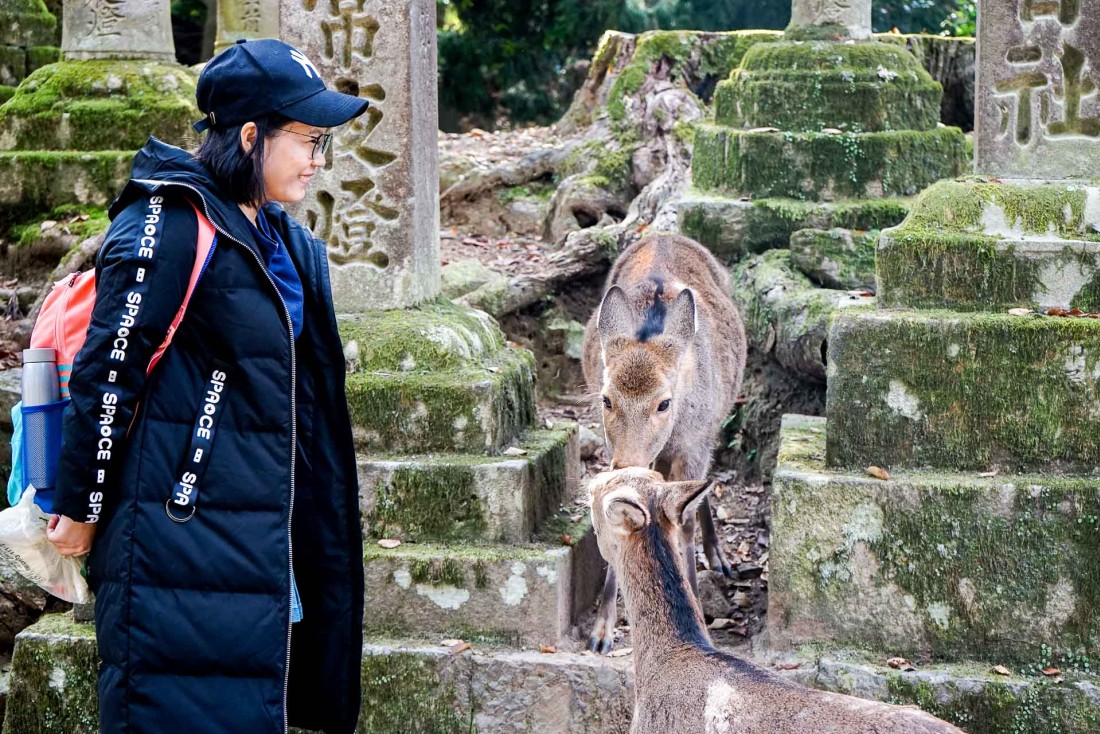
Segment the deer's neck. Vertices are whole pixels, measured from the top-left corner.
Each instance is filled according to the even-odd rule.
[[[669,656],[693,647],[702,652],[714,650],[705,628],[702,612],[681,568],[680,552],[663,534],[656,524],[651,523],[634,538],[625,543],[622,552],[623,568],[617,570],[621,579],[633,640],[636,674],[640,679],[659,674]]]

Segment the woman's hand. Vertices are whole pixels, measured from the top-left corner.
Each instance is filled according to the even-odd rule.
[[[83,556],[90,552],[96,529],[95,524],[77,522],[65,516],[51,515],[47,528],[47,539],[53,543],[62,556],[71,557]]]

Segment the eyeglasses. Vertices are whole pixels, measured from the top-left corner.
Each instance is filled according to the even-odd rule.
[[[330,148],[333,135],[332,133],[325,133],[315,136],[290,130],[283,128],[278,128],[282,131],[309,138],[313,143],[313,147],[311,153],[311,159],[317,157],[318,153],[327,154]]]

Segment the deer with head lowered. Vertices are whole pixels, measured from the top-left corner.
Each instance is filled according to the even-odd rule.
[[[711,644],[699,604],[685,578],[682,527],[692,520],[710,485],[704,481],[665,482],[660,474],[644,469],[632,468],[600,474],[590,484],[592,521],[602,555],[616,571],[624,593],[631,629],[635,669],[635,703],[630,734],[964,734],[961,730],[915,708],[891,705],[805,688],[735,656],[717,651]]]
[[[701,480],[707,476],[718,431],[738,397],[746,356],[746,338],[741,318],[729,294],[728,274],[710,252],[694,241],[678,235],[654,235],[643,239],[626,249],[613,265],[601,306],[589,321],[585,336],[583,366],[588,389],[600,397],[605,441],[612,469],[627,467],[655,468],[672,481]],[[614,570],[609,566],[588,648],[605,654],[611,649],[616,615],[617,585]],[[699,513],[704,551],[711,570],[733,574],[723,556],[708,501],[701,502]],[[686,563],[691,587],[697,589],[694,555],[695,520],[684,524]]]

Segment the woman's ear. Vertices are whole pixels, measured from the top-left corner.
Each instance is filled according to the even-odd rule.
[[[255,123],[250,121],[245,123],[242,127],[240,133],[240,144],[245,153],[249,153],[252,149],[255,143],[258,129]]]

